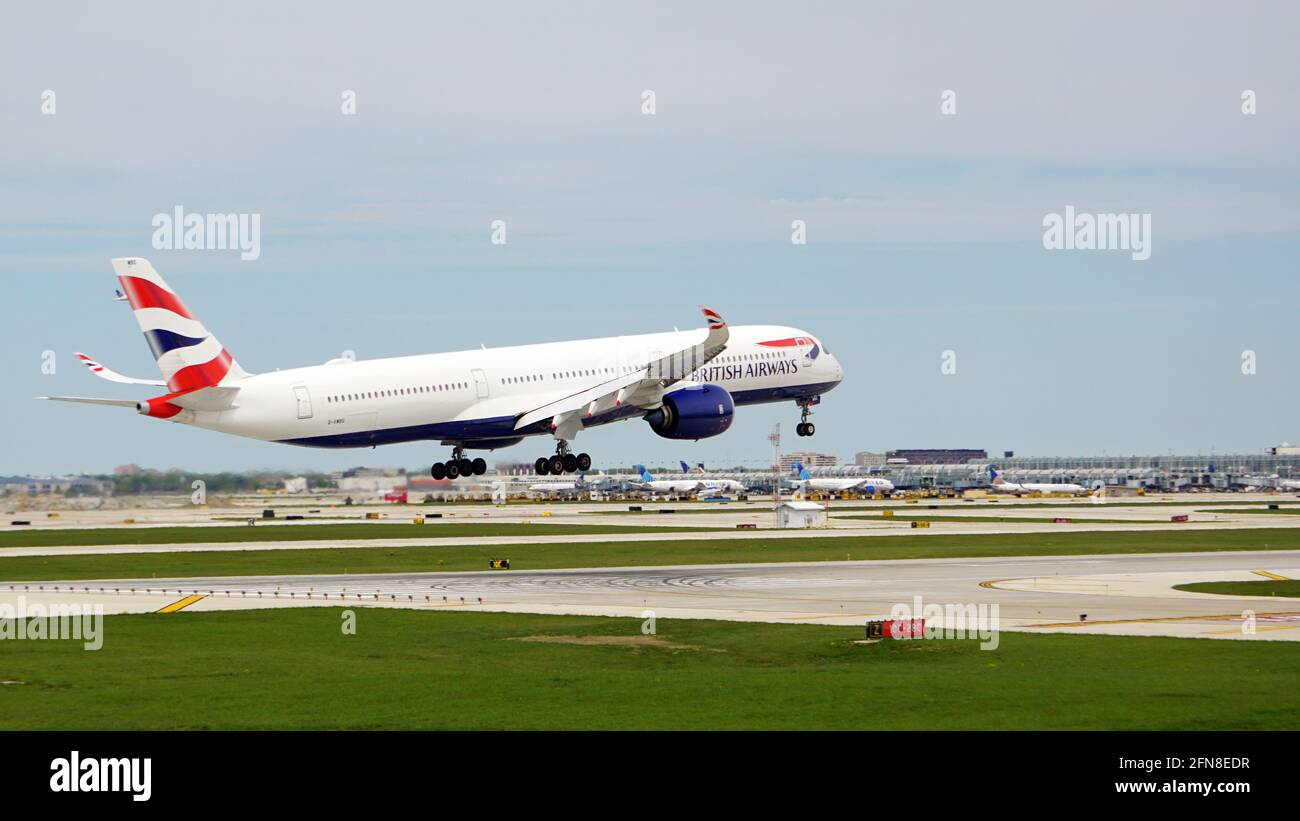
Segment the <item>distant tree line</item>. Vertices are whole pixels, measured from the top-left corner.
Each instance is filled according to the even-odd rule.
[[[167,471],[151,471],[128,475],[99,475],[94,478],[113,482],[115,495],[182,493],[190,494],[194,480],[203,480],[208,494],[223,493],[249,493],[264,489],[275,490],[282,488],[285,479],[301,475],[307,478],[309,488],[334,485],[334,479],[327,474],[276,472],[271,471],[242,473],[229,472],[205,473],[171,470]]]

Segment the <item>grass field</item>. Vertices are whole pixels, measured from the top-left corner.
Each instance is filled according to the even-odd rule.
[[[376,522],[336,524],[189,527],[183,526],[142,526],[138,528],[37,529],[0,532],[0,547],[87,546],[133,544],[183,544],[223,542],[384,539],[446,539],[470,537],[599,534],[696,531],[702,528],[663,526],[581,525],[480,522],[442,522],[426,524]]]
[[[339,608],[107,617],[103,650],[88,653],[75,641],[3,641],[0,652],[0,729],[353,728],[573,728],[879,728],[1300,729],[1300,645],[1159,638],[1001,634],[999,650],[981,652],[978,641],[893,641],[859,647],[861,628],[698,621],[658,621],[658,635],[647,641],[639,620],[373,609],[356,611],[356,635],[343,636]]]
[[[1243,595],[1258,596],[1300,597],[1300,580],[1261,580],[1259,581],[1240,581],[1206,582],[1176,585],[1175,589],[1185,591],[1239,596]]]
[[[1211,531],[1179,530],[977,535],[945,534],[857,537],[753,538],[722,540],[642,541],[475,546],[457,543],[395,547],[358,547],[187,552],[156,552],[0,558],[0,582],[22,581],[239,575],[275,575],[486,570],[489,558],[509,558],[515,570],[563,568],[727,563],[1065,555],[1124,553],[1300,549],[1300,529],[1248,529]]]

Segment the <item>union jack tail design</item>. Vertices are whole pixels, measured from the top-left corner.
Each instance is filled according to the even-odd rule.
[[[221,344],[186,307],[178,296],[145,258],[119,258],[112,260],[114,271],[169,389],[174,392],[189,391],[237,380],[248,376]]]

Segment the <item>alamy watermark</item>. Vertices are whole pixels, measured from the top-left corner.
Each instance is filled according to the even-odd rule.
[[[921,596],[913,596],[912,602],[895,604],[890,610],[890,619],[896,621],[924,620],[923,638],[928,640],[943,639],[977,639],[981,641],[981,650],[996,650],[1000,642],[999,634],[1000,626],[999,605],[995,603],[956,603],[940,604],[932,602],[924,602]]]
[[[84,649],[94,651],[102,648],[104,611],[103,604],[84,605],[77,603],[28,603],[26,596],[19,595],[15,604],[0,601],[0,640],[79,640],[83,642]]]
[[[260,213],[187,213],[178,204],[172,213],[157,213],[150,223],[155,229],[152,238],[152,247],[157,250],[239,250],[241,260],[250,261],[260,258]]]
[[[1044,230],[1042,241],[1044,248],[1050,250],[1129,250],[1133,260],[1144,261],[1150,258],[1152,250],[1151,213],[1103,213],[1093,214],[1076,212],[1074,206],[1067,204],[1064,214],[1050,213],[1044,216],[1042,223]]]

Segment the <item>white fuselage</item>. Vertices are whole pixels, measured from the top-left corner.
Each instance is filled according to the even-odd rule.
[[[989,485],[996,492],[1017,494],[1034,493],[1060,493],[1077,494],[1086,492],[1085,488],[1077,484],[1071,483],[1013,483],[1005,481]]]
[[[524,413],[638,369],[648,361],[698,343],[705,331],[698,330],[581,340],[360,361],[334,360],[322,365],[263,373],[238,380],[239,393],[234,407],[218,410],[185,409],[170,420],[255,439],[319,447],[366,447],[384,443],[433,439],[489,442],[539,434],[545,430],[514,430],[514,420]],[[739,405],[816,396],[836,386],[844,374],[833,356],[815,346],[807,332],[783,326],[733,326],[725,351],[668,390],[694,384],[715,384],[728,390]],[[592,424],[638,417],[660,404],[654,400]]]
[[[634,483],[636,489],[653,493],[692,493],[704,488],[701,480],[653,480],[651,481],[641,481]]]
[[[700,479],[699,484],[702,491],[711,493],[740,492],[745,490],[745,485],[735,480],[723,479]]]
[[[894,491],[894,485],[888,480],[881,477],[868,476],[870,477],[848,477],[844,478],[820,477],[796,480],[799,485],[809,489],[822,491],[841,492],[853,490],[869,490],[876,492],[888,493]]]

